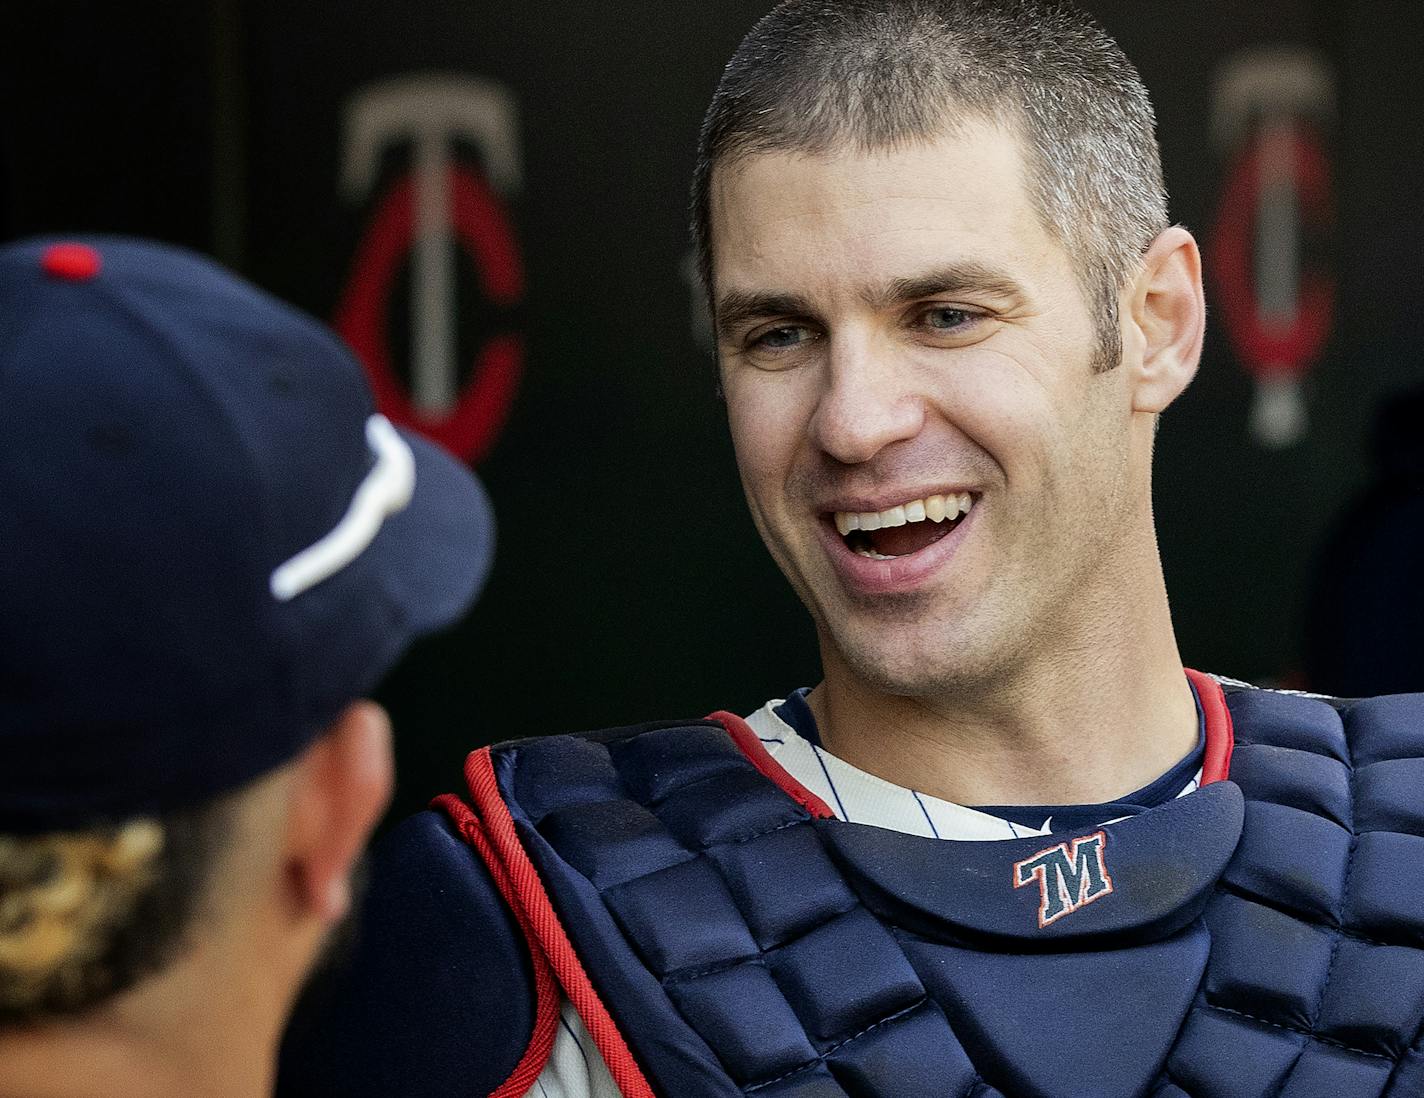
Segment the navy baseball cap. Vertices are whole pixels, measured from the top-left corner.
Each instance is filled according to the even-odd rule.
[[[201,257],[169,246],[118,237],[77,241],[35,240],[0,249],[0,832],[54,830],[181,808],[231,790],[294,757],[353,700],[367,693],[416,636],[454,621],[472,601],[493,556],[493,520],[486,497],[467,467],[376,413],[360,365],[329,329]]]

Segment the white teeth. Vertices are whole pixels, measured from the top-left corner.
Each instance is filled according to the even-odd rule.
[[[881,554],[869,549],[857,548],[855,551],[857,554],[869,559],[882,561],[896,559],[895,557]]]
[[[871,531],[929,520],[937,523],[954,519],[970,510],[973,500],[969,492],[936,495],[906,502],[879,512],[835,512],[834,519],[838,532],[843,536],[855,530]]]

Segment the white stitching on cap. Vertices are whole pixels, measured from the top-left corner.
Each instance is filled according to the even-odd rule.
[[[365,428],[367,441],[376,458],[375,464],[356,490],[346,514],[328,534],[275,569],[270,578],[271,593],[280,601],[288,601],[330,577],[348,565],[371,544],[387,517],[404,509],[411,500],[415,482],[415,461],[409,446],[384,416],[377,414],[369,417]]]

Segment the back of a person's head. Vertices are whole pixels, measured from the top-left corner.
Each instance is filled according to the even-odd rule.
[[[331,929],[344,916],[359,851],[388,800],[392,778],[388,722],[367,695],[415,637],[449,623],[467,608],[489,564],[493,524],[477,481],[453,459],[378,415],[358,363],[326,328],[203,259],[174,247],[102,237],[87,241],[32,241],[0,249],[0,599],[0,985],[0,1094],[126,1093],[123,1081],[71,1078],[75,1049],[147,1041],[149,1061],[173,1067],[153,1094],[205,1088],[182,1074],[208,1060],[209,1078],[231,1077],[234,1095],[269,1075],[282,1018]]]

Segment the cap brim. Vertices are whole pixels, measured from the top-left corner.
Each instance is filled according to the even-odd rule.
[[[400,432],[415,457],[416,475],[414,492],[409,506],[389,518],[369,550],[381,563],[385,589],[403,612],[409,633],[416,636],[450,625],[468,609],[482,588],[494,560],[495,520],[490,500],[475,474],[438,445],[403,427]]]

